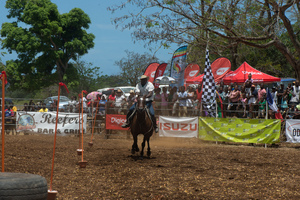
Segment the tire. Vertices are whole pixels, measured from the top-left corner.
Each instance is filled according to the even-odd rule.
[[[4,172],[0,173],[0,200],[46,200],[48,195],[47,182],[45,178],[38,175],[21,173],[11,173]]]

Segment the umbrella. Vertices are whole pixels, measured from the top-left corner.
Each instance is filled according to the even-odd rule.
[[[97,98],[98,93],[100,95],[102,95],[102,93],[97,91],[96,91],[89,93],[86,98],[92,100],[96,100]]]
[[[158,83],[162,85],[167,85],[171,84],[176,83],[176,80],[174,78],[167,76],[159,76],[161,77],[157,77],[154,82],[154,83]]]

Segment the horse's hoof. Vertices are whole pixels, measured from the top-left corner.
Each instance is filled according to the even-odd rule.
[[[147,156],[150,157],[151,156],[151,152],[147,152]]]
[[[135,154],[136,151],[133,149],[131,151],[132,154]]]
[[[134,151],[139,152],[139,149],[138,148]]]

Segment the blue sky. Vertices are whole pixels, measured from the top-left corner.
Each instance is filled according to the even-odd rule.
[[[128,30],[122,31],[118,29],[111,23],[111,19],[122,14],[117,12],[117,13],[113,15],[106,9],[113,4],[117,4],[121,2],[120,0],[109,1],[101,0],[91,0],[87,1],[79,0],[52,0],[52,2],[56,4],[60,13],[66,13],[76,7],[81,8],[90,17],[91,21],[90,28],[86,31],[89,33],[93,33],[96,37],[94,41],[95,45],[88,53],[81,58],[84,61],[93,63],[93,66],[98,66],[103,75],[116,75],[120,72],[119,67],[115,65],[114,62],[126,57],[125,49],[139,54],[148,53],[152,54],[149,50],[143,47],[144,43],[141,41],[134,43],[131,37],[131,32]],[[178,47],[175,43],[170,49],[161,49],[155,54],[161,62],[170,62],[173,53]],[[6,17],[8,11],[5,7],[5,0],[0,0],[0,24],[9,21]],[[1,57],[2,62],[12,59],[16,59],[17,58],[16,54],[6,54],[5,57]]]

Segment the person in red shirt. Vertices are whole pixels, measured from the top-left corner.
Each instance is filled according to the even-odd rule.
[[[110,95],[109,94],[108,101],[108,111],[109,113],[113,113],[114,104],[116,97],[116,95],[114,89]]]

